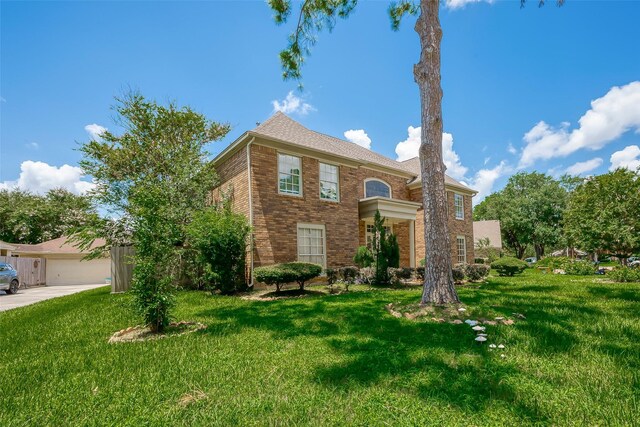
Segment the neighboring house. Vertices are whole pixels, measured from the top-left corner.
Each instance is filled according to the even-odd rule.
[[[13,250],[17,249],[16,248],[15,246],[6,242],[0,240],[0,256],[11,256]]]
[[[111,276],[110,258],[103,258],[88,260],[82,260],[88,254],[67,242],[67,237],[63,237],[51,240],[38,244],[11,244],[15,248],[11,252],[11,256],[38,258],[44,258],[46,267],[45,278],[47,285],[61,285],[102,284]],[[94,242],[94,247],[103,245],[104,241],[99,239]]]
[[[233,208],[248,217],[254,231],[250,260],[252,267],[296,260],[318,263],[326,267],[351,266],[357,247],[371,241],[374,213],[378,210],[387,220],[387,225],[397,236],[400,247],[400,265],[415,267],[425,255],[421,182],[418,158],[397,162],[353,143],[310,130],[279,112],[255,128],[243,134],[213,160],[221,183],[212,193],[216,201],[233,188]],[[453,262],[474,262],[474,245],[472,218],[472,198],[477,192],[447,176],[445,182],[449,211],[449,227]]]
[[[489,239],[490,247],[496,249],[501,250],[502,248],[501,229],[499,220],[486,220],[482,221],[473,221],[473,230],[474,240],[476,244],[482,239]]]

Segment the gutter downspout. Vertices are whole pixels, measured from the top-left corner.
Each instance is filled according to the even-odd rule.
[[[248,192],[249,223],[253,230],[253,216],[252,195],[252,185],[251,162],[251,158],[250,151],[251,145],[254,141],[256,137],[252,137],[252,138],[246,146],[247,160]],[[250,244],[250,283],[249,285],[252,289],[254,285],[253,270],[254,272],[254,238],[252,229]]]

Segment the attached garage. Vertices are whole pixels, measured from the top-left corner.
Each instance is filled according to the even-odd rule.
[[[105,258],[90,260],[84,260],[77,258],[53,258],[47,257],[46,270],[46,285],[72,285],[95,284],[103,284],[110,275],[110,259]]]
[[[104,284],[111,275],[111,263],[109,257],[90,260],[82,260],[88,253],[76,247],[64,236],[59,238],[34,245],[26,244],[14,244],[15,248],[12,252],[12,256],[39,258],[44,258],[46,267],[45,282],[47,286],[56,285],[73,285]],[[93,243],[92,248],[104,245],[104,241],[100,239]]]

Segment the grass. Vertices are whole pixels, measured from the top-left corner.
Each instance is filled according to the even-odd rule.
[[[44,425],[360,425],[632,425],[640,412],[640,284],[610,284],[599,278],[545,275],[529,270],[521,278],[492,278],[479,288],[460,288],[464,304],[509,317],[515,311],[528,317],[512,326],[488,326],[489,342],[505,343],[504,355],[475,344],[468,326],[396,319],[384,311],[385,303],[415,303],[421,290],[378,290],[272,301],[250,301],[195,292],[180,292],[177,319],[203,322],[209,326],[203,331],[157,341],[109,345],[106,340],[116,331],[134,324],[126,295],[110,295],[105,287],[0,314],[0,360],[4,361],[0,378],[0,426]]]

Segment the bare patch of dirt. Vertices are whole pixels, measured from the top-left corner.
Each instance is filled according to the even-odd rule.
[[[140,325],[121,330],[113,334],[109,339],[108,343],[132,342],[136,342],[156,340],[164,338],[178,336],[198,331],[206,328],[206,325],[198,322],[193,322],[182,321],[178,322],[173,322],[161,333],[152,332],[149,327]]]
[[[197,402],[208,398],[208,395],[199,389],[195,389],[189,393],[184,394],[178,401],[179,406],[185,407]]]

